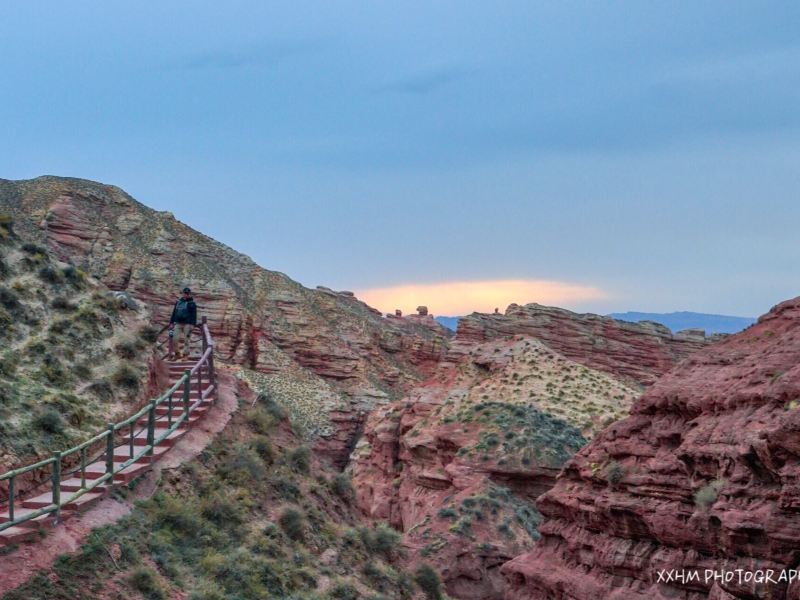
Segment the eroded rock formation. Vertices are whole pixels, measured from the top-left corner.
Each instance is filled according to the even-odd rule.
[[[409,562],[428,561],[440,568],[449,593],[460,598],[502,598],[504,583],[497,567],[534,544],[538,516],[533,501],[552,486],[561,464],[585,442],[580,430],[587,436],[625,414],[638,391],[604,374],[564,358],[534,339],[518,338],[477,344],[448,356],[431,379],[405,399],[374,410],[367,421],[363,438],[353,455],[353,474],[359,505],[372,518],[387,521],[403,532]]]
[[[769,599],[798,598],[800,591],[797,581],[770,583],[706,580],[704,570],[773,570],[776,578],[782,569],[796,569],[800,560],[800,298],[777,305],[753,326],[690,357],[653,385],[633,407],[631,416],[609,427],[567,463],[554,488],[537,501],[545,520],[539,529],[543,539],[530,551],[501,568],[511,584],[506,597],[512,600],[553,599],[587,600],[600,598]],[[698,580],[687,582],[663,574],[669,572],[699,572]]]
[[[643,385],[649,385],[688,355],[716,340],[720,336],[706,337],[701,330],[689,330],[672,334],[669,329],[659,324],[650,322],[631,323],[593,314],[579,314],[564,309],[533,304],[521,305],[511,304],[503,314],[491,314],[474,313],[459,320],[456,339],[466,342],[477,342],[523,335],[538,339],[564,356],[582,364]]]

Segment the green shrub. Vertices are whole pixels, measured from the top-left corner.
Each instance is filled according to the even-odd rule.
[[[385,524],[380,524],[373,529],[363,527],[359,529],[359,535],[362,542],[369,553],[374,554],[381,554],[389,559],[397,549],[400,542],[401,536],[396,530]]]
[[[613,487],[619,484],[623,477],[624,473],[622,468],[620,464],[616,461],[612,461],[609,465],[606,471],[606,478],[609,484]]]
[[[158,328],[149,325],[142,327],[139,331],[139,337],[146,342],[150,343],[154,343],[158,340],[159,330]]]
[[[427,597],[432,600],[441,600],[442,596],[440,576],[430,565],[424,564],[418,567],[415,572],[414,577],[417,584]]]
[[[328,592],[328,597],[332,599],[341,600],[357,600],[361,597],[357,589],[351,584],[345,581],[339,581],[332,586]]]
[[[118,367],[111,379],[114,384],[118,386],[126,389],[132,392],[138,391],[140,383],[138,373],[127,365],[123,364]]]
[[[723,480],[717,479],[700,488],[694,495],[694,501],[696,506],[704,509],[709,507],[716,502],[720,490],[724,484]]]
[[[142,567],[133,571],[130,575],[128,579],[131,586],[138,591],[149,600],[161,600],[166,598],[166,594],[158,581],[156,574],[151,568]]]
[[[39,270],[38,276],[43,282],[51,284],[58,284],[63,283],[64,279],[62,271],[50,265],[46,265]]]
[[[41,373],[46,380],[53,385],[58,386],[62,386],[68,382],[70,378],[69,374],[58,357],[50,353],[46,353],[43,357],[43,364],[40,370]]]
[[[13,376],[19,364],[19,358],[17,353],[10,351],[6,351],[0,359],[0,375],[7,377]]]
[[[132,340],[124,340],[115,345],[115,351],[117,355],[124,359],[129,360],[136,358],[139,351],[137,343]]]
[[[449,507],[445,507],[438,510],[437,516],[442,519],[449,518],[457,518],[458,514],[453,508]]]
[[[250,443],[250,448],[267,464],[271,464],[274,460],[274,451],[268,437],[261,435],[255,435]]]
[[[345,473],[339,473],[331,479],[330,485],[332,492],[346,502],[352,501],[354,497],[354,490],[350,479]]]
[[[276,423],[273,417],[260,406],[256,406],[247,411],[246,415],[246,419],[249,426],[255,433],[263,435],[269,434],[273,430]]]
[[[215,524],[222,527],[235,527],[241,525],[245,520],[245,516],[244,512],[239,504],[226,498],[219,494],[215,494],[203,500],[200,505],[200,511],[203,517]]]
[[[265,479],[267,471],[264,462],[252,449],[247,446],[241,444],[234,447],[232,451],[225,456],[219,468],[220,475],[229,482],[244,486],[248,486],[252,485],[254,481],[261,481]]]
[[[302,540],[304,536],[305,524],[305,519],[301,512],[292,508],[287,508],[280,514],[278,522],[281,528],[288,537],[295,541]]]
[[[279,497],[286,500],[295,501],[300,497],[300,490],[299,488],[292,479],[280,475],[276,475],[270,478],[270,483]]]
[[[76,288],[81,288],[85,282],[86,278],[86,274],[80,269],[74,266],[70,265],[62,269],[62,274],[65,280],[71,285]]]
[[[62,296],[55,296],[51,302],[51,306],[53,309],[67,311],[73,311],[77,309],[77,306],[71,303],[66,297]]]
[[[60,413],[55,408],[45,408],[34,418],[33,425],[42,431],[49,434],[62,434],[65,428],[65,423]]]
[[[310,449],[306,446],[300,446],[290,452],[288,458],[289,464],[294,471],[307,474],[310,469],[310,462],[311,454]]]
[[[89,385],[88,390],[91,393],[101,400],[106,402],[112,400],[114,396],[114,389],[110,382],[106,379],[100,379]]]
[[[0,286],[0,304],[7,309],[11,311],[17,311],[21,306],[19,299],[18,294],[12,290],[4,286]]]
[[[40,254],[47,255],[47,250],[43,247],[33,243],[28,243],[22,244],[21,249],[24,252],[31,255]]]

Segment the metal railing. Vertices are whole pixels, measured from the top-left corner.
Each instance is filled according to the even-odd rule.
[[[107,482],[113,486],[114,475],[123,471],[144,456],[152,456],[155,447],[176,431],[190,416],[193,411],[216,391],[216,377],[213,358],[214,344],[208,329],[207,318],[203,317],[199,327],[202,343],[202,355],[191,369],[186,369],[182,376],[165,393],[150,401],[135,413],[119,423],[110,423],[104,431],[74,447],[63,451],[55,451],[52,456],[30,465],[12,470],[0,475],[0,482],[8,480],[8,505],[8,520],[0,524],[1,531],[47,514],[54,514],[56,523],[60,518],[62,508]],[[50,505],[19,516],[15,516],[15,481],[19,476],[51,467],[52,501]],[[66,497],[61,496],[62,464],[65,459],[78,455],[79,466],[69,474],[75,476],[80,473],[80,488]],[[88,449],[105,441],[105,473],[94,479],[87,479],[87,466],[100,460],[103,452],[87,460]],[[115,434],[128,428],[129,457],[122,463],[114,463]],[[157,407],[167,404],[167,429],[156,437]],[[183,409],[177,418],[173,418],[173,393],[183,387],[181,402]],[[193,378],[197,386],[197,398],[193,404],[190,399]],[[135,439],[146,430],[145,445],[135,445]],[[147,424],[136,432],[137,422],[147,415]],[[208,386],[204,389],[204,370]],[[166,331],[166,326],[160,333]]]

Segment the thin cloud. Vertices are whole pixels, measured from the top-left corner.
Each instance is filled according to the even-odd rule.
[[[598,287],[559,281],[547,280],[514,279],[509,280],[452,281],[433,284],[411,284],[359,290],[355,294],[368,304],[384,312],[392,312],[399,307],[404,313],[413,312],[419,304],[427,306],[432,313],[440,315],[458,316],[475,312],[491,312],[496,308],[503,310],[511,303],[524,304],[534,302],[550,305],[563,306],[609,298],[609,294]]]
[[[168,66],[169,69],[182,70],[230,69],[271,67],[289,58],[315,51],[320,46],[319,42],[295,42],[293,43],[275,43],[236,50],[223,50],[198,54],[186,58]]]
[[[462,69],[454,67],[444,67],[415,74],[389,82],[377,88],[379,92],[410,94],[415,94],[422,95],[431,93],[440,88],[453,82],[461,79],[466,76],[466,71]]]

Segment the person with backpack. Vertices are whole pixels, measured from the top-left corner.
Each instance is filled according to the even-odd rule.
[[[170,337],[173,337],[173,341],[176,345],[177,352],[172,358],[176,360],[189,357],[189,345],[191,333],[197,321],[197,307],[192,295],[191,289],[187,287],[182,290],[181,296],[175,303],[170,321],[169,330]]]

